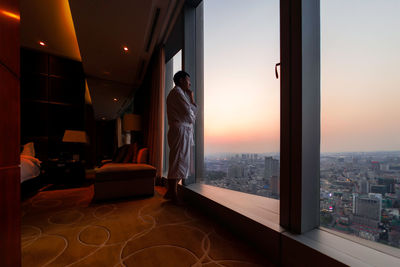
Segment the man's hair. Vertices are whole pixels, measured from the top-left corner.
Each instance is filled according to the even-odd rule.
[[[173,78],[174,83],[175,83],[177,86],[180,80],[181,79],[185,79],[186,77],[190,77],[190,76],[187,72],[183,71],[179,71],[176,73],[175,74]]]

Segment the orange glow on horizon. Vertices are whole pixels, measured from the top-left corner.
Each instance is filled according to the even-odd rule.
[[[16,20],[20,21],[20,15],[15,13],[4,10],[0,10],[3,15]]]

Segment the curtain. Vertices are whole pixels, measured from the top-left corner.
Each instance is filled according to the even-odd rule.
[[[151,73],[149,85],[150,87],[150,99],[147,138],[147,143],[149,150],[149,163],[157,169],[157,178],[159,183],[162,175],[163,149],[164,114],[164,98],[165,60],[165,56],[163,47],[160,47],[155,50],[155,55],[149,67]]]

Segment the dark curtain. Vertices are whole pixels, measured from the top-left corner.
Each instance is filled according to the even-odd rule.
[[[149,149],[149,163],[157,169],[157,178],[160,179],[162,175],[163,145],[164,117],[164,102],[165,68],[165,56],[164,49],[161,47],[156,50],[148,70],[151,74],[149,83],[150,99],[148,117],[148,129],[145,133],[146,142]]]

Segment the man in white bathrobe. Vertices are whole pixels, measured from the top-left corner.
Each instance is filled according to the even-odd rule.
[[[170,150],[169,159],[168,182],[168,190],[164,197],[168,199],[177,200],[177,184],[182,179],[186,179],[188,176],[190,168],[191,150],[194,145],[193,133],[197,110],[197,106],[194,100],[193,91],[190,90],[191,83],[189,74],[183,71],[178,71],[173,78],[175,86],[168,95],[167,100],[167,114],[169,127],[168,136],[168,143]]]

